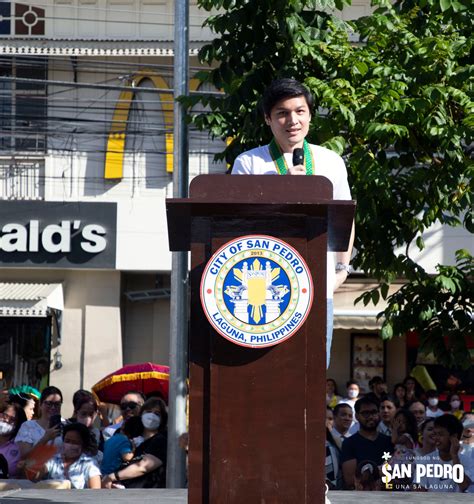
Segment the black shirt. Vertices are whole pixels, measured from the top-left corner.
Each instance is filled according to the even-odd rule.
[[[373,462],[378,466],[382,465],[384,461],[382,458],[385,452],[393,453],[394,447],[389,437],[379,433],[377,438],[373,441],[364,437],[358,432],[343,441],[341,463],[354,459],[356,459],[356,463],[358,464],[363,461],[368,460]]]
[[[162,433],[157,433],[152,437],[144,441],[136,450],[134,456],[134,460],[139,460],[146,454],[152,455],[157,458],[162,462],[162,465],[153,471],[139,477],[121,481],[124,486],[128,488],[164,488],[166,485],[166,472],[167,450],[167,436]]]

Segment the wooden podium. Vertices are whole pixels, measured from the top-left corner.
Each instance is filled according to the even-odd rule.
[[[189,199],[167,199],[167,210],[170,250],[191,250],[191,307],[189,335],[190,395],[189,430],[189,504],[312,504],[324,502],[325,478],[325,408],[326,260],[326,251],[347,251],[355,207],[354,201],[333,201],[331,181],[323,177],[201,175],[191,182]],[[314,297],[311,312],[297,333],[282,343],[266,348],[247,348],[232,343],[216,332],[205,317],[200,298],[201,277],[209,259],[224,244],[237,237],[256,234],[268,235],[284,241],[298,251],[310,269],[314,287]]]

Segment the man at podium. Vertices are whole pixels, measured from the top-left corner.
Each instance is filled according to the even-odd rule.
[[[333,183],[333,200],[351,200],[351,194],[347,178],[347,171],[343,159],[336,153],[326,148],[308,143],[306,139],[309,129],[314,100],[308,89],[297,80],[286,78],[274,80],[264,93],[262,103],[265,122],[270,128],[274,136],[269,144],[252,149],[239,155],[236,159],[232,168],[232,175],[319,175],[327,178]],[[333,325],[333,292],[343,284],[351,270],[350,261],[354,237],[353,227],[348,250],[344,252],[328,252],[327,261],[327,343],[327,367],[329,367]]]

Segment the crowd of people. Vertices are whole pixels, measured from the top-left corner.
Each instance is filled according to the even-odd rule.
[[[440,406],[439,393],[435,390],[423,391],[414,377],[409,376],[401,383],[396,384],[392,395],[388,393],[387,383],[380,377],[374,377],[369,383],[371,391],[362,396],[358,384],[352,380],[346,384],[346,397],[339,396],[336,383],[333,379],[327,379],[326,402],[327,406],[326,429],[326,483],[330,489],[465,492],[474,492],[474,413],[463,411],[461,397],[456,393],[449,394],[443,410]]]
[[[155,395],[146,397],[139,391],[130,391],[124,394],[120,402],[120,415],[112,424],[101,410],[101,406],[91,392],[80,389],[73,395],[70,418],[64,418],[61,413],[66,410],[61,390],[53,386],[46,386],[36,402],[33,396],[20,393],[5,394],[0,402],[0,478],[12,480],[28,480],[38,482],[48,480],[68,485],[71,489],[130,488],[165,488],[166,478],[167,444],[167,407],[162,398]]]

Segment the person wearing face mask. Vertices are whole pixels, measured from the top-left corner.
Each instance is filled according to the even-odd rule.
[[[443,415],[445,413],[438,407],[439,401],[439,395],[437,391],[432,389],[427,392],[427,399],[426,418],[436,418]]]
[[[460,397],[457,393],[453,393],[448,396],[448,397],[447,401],[450,406],[450,409],[449,413],[453,415],[459,420],[461,419],[464,413],[464,412],[461,408],[461,402]]]
[[[51,459],[46,463],[42,471],[37,475],[39,480],[42,477],[46,479],[61,480],[70,480],[72,489],[101,489],[100,477],[101,475],[100,470],[95,460],[86,454],[90,443],[90,434],[89,430],[85,425],[77,423],[71,423],[64,426],[63,431],[63,443],[59,452]]]
[[[166,483],[167,441],[167,416],[166,405],[162,399],[153,397],[145,402],[141,410],[141,418],[143,426],[143,442],[135,451],[135,459],[139,459],[125,468],[106,475],[102,481],[102,487],[107,488],[122,487],[131,488],[164,488]]]
[[[0,454],[4,459],[3,477],[1,474],[0,479],[12,478],[16,477],[16,473],[17,465],[20,459],[20,452],[19,448],[14,441],[14,439],[22,423],[26,421],[26,417],[22,408],[16,404],[7,402],[0,405]]]
[[[72,401],[74,409],[72,417],[66,423],[79,423],[86,426],[89,430],[91,437],[88,449],[87,454],[93,457],[96,457],[99,464],[102,458],[102,454],[98,448],[101,437],[100,431],[94,426],[94,422],[97,417],[98,411],[97,403],[92,394],[92,393],[86,390],[80,389],[74,393]]]

